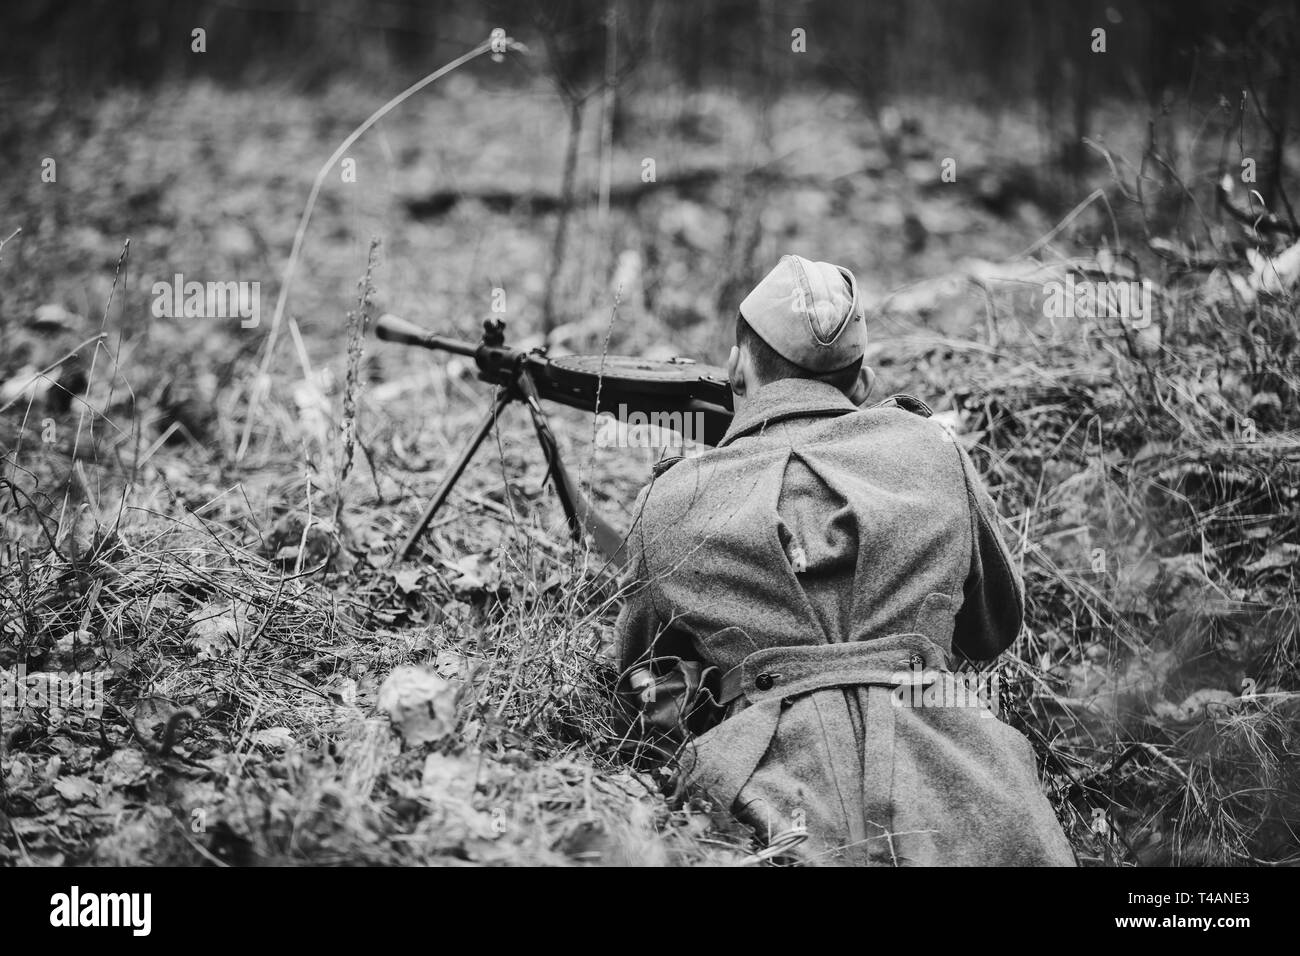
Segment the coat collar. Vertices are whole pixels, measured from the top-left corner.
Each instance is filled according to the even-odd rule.
[[[840,389],[819,381],[800,379],[782,379],[762,386],[743,405],[732,421],[718,447],[724,447],[739,438],[760,430],[771,424],[793,418],[841,415],[858,409]]]

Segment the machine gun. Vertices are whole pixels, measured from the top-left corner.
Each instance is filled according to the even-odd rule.
[[[725,370],[686,359],[659,361],[624,356],[586,355],[546,356],[544,348],[526,351],[506,346],[502,320],[485,320],[482,340],[478,345],[440,336],[388,313],[376,322],[376,334],[382,340],[472,357],[478,366],[480,380],[498,386],[492,406],[445,477],[428,506],[395,555],[396,562],[407,558],[507,405],[517,400],[527,406],[548,467],[547,477],[556,488],[573,538],[581,540],[583,525],[559,473],[559,451],[541,402],[551,401],[589,412],[640,413],[655,421],[703,421],[702,443],[715,446],[725,433],[732,416],[732,397]]]

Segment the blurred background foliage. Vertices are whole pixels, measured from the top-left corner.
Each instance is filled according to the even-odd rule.
[[[1296,4],[1282,0],[962,0],[838,0],[710,0],[613,4],[605,0],[544,0],[537,2],[450,0],[83,0],[8,0],[0,10],[0,76],[8,87],[38,86],[74,98],[116,83],[143,85],[208,76],[235,85],[290,81],[308,91],[342,70],[355,80],[412,76],[449,60],[499,26],[541,50],[547,34],[562,76],[599,80],[606,56],[605,16],[618,7],[620,39],[655,77],[670,76],[693,87],[760,85],[776,76],[785,83],[869,93],[873,97],[934,94],[986,108],[1034,106],[1070,147],[1061,158],[1069,160],[1080,136],[1090,133],[1090,104],[1109,97],[1159,107],[1167,98],[1252,89],[1266,112],[1295,117],[1300,107],[1292,87],[1298,50]],[[808,62],[795,69],[784,40],[797,28],[806,32]],[[198,26],[208,31],[208,54],[193,57],[188,36]],[[1107,29],[1105,57],[1092,55],[1091,30]]]

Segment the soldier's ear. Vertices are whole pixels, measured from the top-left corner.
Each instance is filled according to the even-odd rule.
[[[848,396],[855,406],[862,406],[870,396],[875,384],[875,374],[873,369],[864,365],[860,370],[858,377]]]
[[[741,351],[738,346],[732,346],[727,361],[727,368],[729,383],[733,392],[738,395],[746,394],[747,385]]]

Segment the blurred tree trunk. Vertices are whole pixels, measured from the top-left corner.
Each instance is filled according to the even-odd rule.
[[[612,172],[612,159],[617,86],[617,42],[618,12],[616,0],[608,0],[605,17],[606,35],[606,51],[601,118],[600,160],[598,206],[601,231],[607,233],[609,225],[609,200]]]
[[[1300,20],[1293,5],[1273,7],[1261,20],[1267,35],[1260,42],[1272,51],[1271,59],[1276,65],[1276,70],[1269,78],[1262,102],[1257,99],[1257,108],[1268,129],[1270,139],[1266,181],[1262,183],[1262,194],[1269,210],[1279,215],[1284,209],[1292,225],[1297,224],[1296,215],[1282,181],[1285,164],[1285,148],[1291,115],[1295,60],[1300,54]]]
[[[604,26],[607,0],[549,0],[533,9],[534,21],[541,32],[547,53],[547,64],[551,77],[567,109],[568,131],[556,228],[542,309],[543,334],[548,337],[557,324],[556,308],[577,184],[577,159],[583,120],[583,105],[592,94],[600,90],[605,81],[604,66],[608,34]]]
[[[719,317],[729,318],[735,315],[740,302],[764,272],[755,263],[762,239],[761,213],[764,207],[762,192],[766,187],[763,178],[742,167],[730,186],[729,219],[721,272],[722,279],[715,292],[715,311]],[[754,167],[772,162],[775,130],[771,112],[790,69],[784,55],[803,55],[790,53],[788,33],[781,37],[776,30],[775,0],[761,0],[759,7],[761,32],[766,41],[755,56],[753,65],[759,69],[758,92],[758,139],[763,153],[749,157]],[[716,354],[725,354],[734,339],[733,322],[717,322],[714,340]]]
[[[567,100],[569,119],[565,158],[555,236],[552,248],[550,267],[546,283],[543,306],[543,336],[547,338],[556,326],[555,301],[566,249],[568,228],[575,195],[577,158],[582,125],[582,100],[570,96]]]
[[[395,59],[403,65],[412,66],[426,62],[431,56],[441,3],[431,3],[424,0],[402,0],[396,18],[396,24],[385,29],[388,36],[388,45]]]

